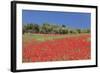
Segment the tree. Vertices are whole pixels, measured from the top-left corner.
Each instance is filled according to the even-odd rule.
[[[52,25],[48,24],[49,23],[44,23],[42,26],[42,32],[44,33],[48,33],[52,32],[53,28]]]
[[[62,27],[66,28],[65,27],[67,26],[63,24]]]
[[[33,26],[33,24],[28,24],[24,27],[26,27],[26,30],[32,30]]]
[[[86,32],[89,33],[90,33],[90,29],[87,29]]]
[[[77,29],[77,32],[80,33],[81,33],[81,29]]]
[[[39,33],[39,25],[37,24],[33,24],[32,31],[35,33]]]

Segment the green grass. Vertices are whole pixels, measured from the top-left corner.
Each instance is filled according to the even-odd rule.
[[[23,36],[23,41],[26,42],[30,41],[30,40],[34,39],[41,42],[49,40],[60,39],[60,38],[64,38],[68,35],[61,35],[53,36],[49,36],[42,34],[35,34],[25,33]]]
[[[82,35],[86,35],[84,34],[71,34],[59,35],[55,36],[51,35],[47,35],[46,33],[46,35],[42,34],[37,34],[25,33],[23,36],[24,43],[25,41],[29,41],[33,39],[34,39],[41,42],[49,40],[53,40],[58,39],[69,37],[74,37]]]
[[[32,34],[32,37],[37,40],[40,41],[44,41],[51,40],[58,39],[66,37],[67,36],[59,36],[61,35],[57,36],[47,36],[39,34]]]

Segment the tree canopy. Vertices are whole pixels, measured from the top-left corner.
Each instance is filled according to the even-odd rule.
[[[77,34],[82,33],[90,33],[90,29],[75,29],[69,28],[65,25],[61,24],[63,25],[58,25],[46,23],[44,23],[40,25],[31,23],[32,24],[28,24],[24,25],[23,23],[23,35],[25,33],[29,33],[27,32],[32,33],[37,33],[50,34],[76,34],[79,33]]]

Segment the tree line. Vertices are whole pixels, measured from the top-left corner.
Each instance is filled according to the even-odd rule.
[[[90,33],[90,29],[75,29],[69,28],[65,25],[57,25],[46,23],[41,24],[43,25],[33,24],[28,24],[24,25],[23,23],[23,27],[22,30],[23,34],[26,33],[36,33],[49,34],[75,34],[79,33],[77,34],[82,33]]]

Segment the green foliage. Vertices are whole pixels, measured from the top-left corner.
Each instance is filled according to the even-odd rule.
[[[31,24],[23,25],[23,35],[26,31],[26,33],[37,33],[50,34],[75,34],[86,33],[90,33],[90,29],[75,29],[67,28],[66,25],[56,25],[47,23],[43,23],[42,25],[35,24]]]
[[[53,26],[49,25],[51,24],[45,23],[42,25],[42,31],[41,29],[42,33],[51,33],[53,29]]]
[[[81,33],[81,29],[77,29],[77,32],[80,33]]]

